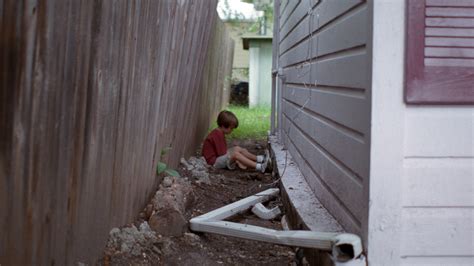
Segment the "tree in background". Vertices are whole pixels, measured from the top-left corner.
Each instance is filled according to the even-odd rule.
[[[273,0],[239,0],[245,3],[253,4],[255,9],[261,13],[256,19],[250,19],[241,12],[237,10],[233,10],[229,2],[232,1],[238,1],[236,0],[221,0],[222,3],[220,7],[220,10],[225,18],[225,21],[230,24],[235,28],[240,28],[243,33],[257,33],[261,35],[266,35],[269,26],[273,20]]]
[[[242,0],[242,2],[250,3],[254,5],[254,8],[258,11],[264,12],[263,13],[263,15],[259,17],[254,25],[251,26],[256,27],[256,29],[250,31],[254,32],[258,31],[260,35],[265,35],[267,34],[268,22],[272,22],[273,20],[273,0]]]

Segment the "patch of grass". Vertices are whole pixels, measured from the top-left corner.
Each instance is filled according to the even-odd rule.
[[[230,105],[226,110],[233,112],[237,117],[239,121],[239,125],[237,129],[234,129],[232,133],[225,138],[230,139],[254,139],[258,140],[266,138],[269,130],[270,130],[270,118],[271,106],[261,106],[253,108],[244,107],[240,106]],[[217,128],[217,124],[215,121],[213,124],[213,128]]]

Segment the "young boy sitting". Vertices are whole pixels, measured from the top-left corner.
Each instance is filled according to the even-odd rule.
[[[227,150],[225,135],[230,134],[234,129],[238,127],[238,119],[231,111],[221,111],[218,116],[217,121],[218,127],[210,132],[204,141],[202,150],[202,154],[205,158],[207,163],[219,169],[223,169],[227,168],[233,170],[236,164],[242,169],[250,168],[264,173],[268,163],[269,158],[268,151],[266,156],[260,155],[257,156],[238,146],[235,146]]]

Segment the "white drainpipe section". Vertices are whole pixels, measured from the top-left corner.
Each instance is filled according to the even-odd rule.
[[[252,211],[255,215],[261,219],[266,220],[271,220],[275,218],[282,213],[278,207],[274,207],[273,209],[267,209],[262,203],[258,203],[253,206]]]
[[[285,245],[312,248],[332,252],[333,259],[336,266],[359,265],[366,265],[365,259],[362,253],[363,252],[361,239],[357,235],[346,233],[320,232],[299,230],[280,231],[251,225],[236,223],[223,220],[242,212],[250,208],[279,195],[279,189],[272,188],[243,199],[210,212],[194,218],[190,219],[190,228],[194,231],[213,233],[230,236]],[[264,211],[265,215],[274,210]],[[257,207],[261,211],[261,207]]]

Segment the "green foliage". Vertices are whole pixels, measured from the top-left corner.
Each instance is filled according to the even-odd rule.
[[[168,174],[169,176],[178,177],[180,176],[178,172],[175,170],[171,168],[168,168],[166,164],[162,162],[158,162],[157,169],[157,175],[164,173]]]
[[[165,173],[169,175],[169,176],[178,177],[180,176],[178,172],[177,171],[173,169],[168,167],[166,163],[163,162],[164,159],[163,159],[167,152],[171,150],[171,147],[165,147],[167,148],[163,148],[160,153],[160,160],[158,163],[156,170],[156,174],[159,175],[163,173]]]
[[[269,130],[270,130],[270,113],[271,109],[270,106],[261,106],[253,108],[231,105],[226,109],[232,112],[236,115],[239,121],[239,127],[233,131],[230,135],[225,137],[230,140],[235,139],[256,139],[258,140],[266,138]],[[217,125],[215,121],[212,127],[216,129]]]
[[[262,24],[267,25],[267,23],[271,23],[273,21],[273,17],[274,9],[273,0],[242,0],[245,2],[249,3],[253,3],[256,10],[261,11],[263,11],[264,15],[263,16],[258,18],[257,22],[253,24],[250,28],[251,33],[252,32],[258,32],[259,28]]]
[[[224,0],[223,3],[224,7],[222,10],[222,11],[224,15],[227,19],[226,21],[231,24],[237,24],[246,19],[243,13],[233,10],[230,7],[229,0]]]
[[[166,164],[162,162],[158,162],[157,170],[157,174],[161,174],[162,173],[167,169],[167,165]]]
[[[242,28],[241,30],[246,33],[248,32],[257,33],[261,27],[262,23],[265,25],[269,23],[273,22],[273,15],[274,9],[273,4],[273,0],[241,0],[247,3],[254,4],[255,9],[259,11],[263,11],[264,16],[257,18],[256,21],[249,23],[241,23],[246,21],[244,14],[240,12],[231,9],[229,4],[229,0],[223,0],[223,4],[224,6],[222,10],[223,14],[228,19],[225,21],[231,25],[235,28]]]

